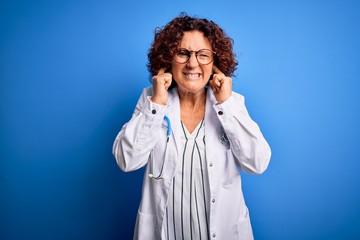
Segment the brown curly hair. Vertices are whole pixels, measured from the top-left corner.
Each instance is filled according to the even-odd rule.
[[[206,19],[197,18],[188,16],[186,13],[182,13],[177,17],[175,18],[162,28],[156,28],[155,31],[154,40],[151,47],[148,52],[148,62],[147,67],[152,76],[155,76],[161,68],[171,68],[172,59],[179,46],[180,42],[184,35],[184,32],[196,30],[202,32],[207,39],[209,40],[213,51],[217,53],[214,58],[214,65],[218,67],[226,76],[233,76],[236,69],[237,63],[233,49],[233,40],[225,34],[225,32],[215,23]]]

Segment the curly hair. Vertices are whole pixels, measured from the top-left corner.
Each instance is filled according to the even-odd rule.
[[[156,28],[155,31],[154,40],[148,52],[148,62],[147,67],[152,76],[155,76],[161,68],[171,68],[172,60],[184,35],[184,32],[196,30],[202,32],[207,39],[209,40],[213,51],[217,53],[214,58],[214,64],[227,76],[233,76],[238,63],[235,58],[235,54],[233,51],[233,39],[227,36],[223,30],[215,23],[206,19],[197,18],[188,16],[186,13],[182,13],[177,17],[175,18],[162,28]]]

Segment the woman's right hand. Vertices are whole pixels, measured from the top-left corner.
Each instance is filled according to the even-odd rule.
[[[170,87],[172,80],[172,74],[167,72],[165,72],[166,68],[161,68],[158,73],[157,75],[152,77],[153,91],[153,95],[151,99],[152,102],[159,104],[166,105],[168,98],[168,88]]]

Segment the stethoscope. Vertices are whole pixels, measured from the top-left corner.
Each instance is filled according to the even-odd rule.
[[[151,162],[155,160],[154,159],[150,160],[149,165],[150,163],[150,168],[148,176],[153,179],[157,180],[164,179],[163,176],[163,171],[166,159],[167,159],[167,154],[168,144],[171,133],[171,123],[169,118],[168,118],[165,114],[164,119],[167,123],[168,127],[167,128],[167,135],[165,151],[165,155],[161,168],[160,172],[158,176],[154,176],[153,162]]]

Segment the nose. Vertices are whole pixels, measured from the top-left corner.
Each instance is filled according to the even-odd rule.
[[[199,64],[198,59],[197,61],[196,53],[194,52],[192,52],[189,59],[187,63],[187,66],[193,68],[198,66]]]

